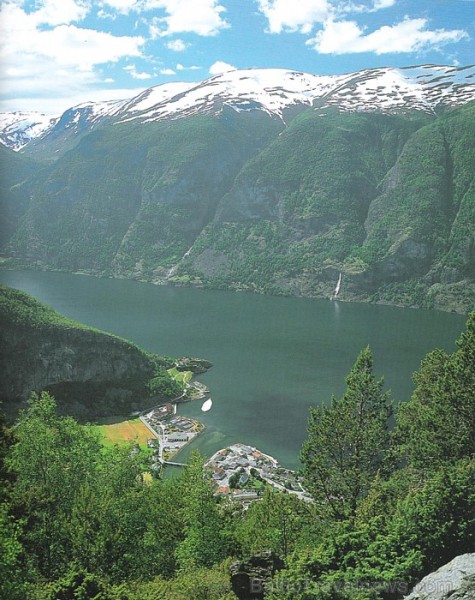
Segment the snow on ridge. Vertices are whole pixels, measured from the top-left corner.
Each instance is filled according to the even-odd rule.
[[[139,115],[126,115],[121,122],[139,118],[145,122],[149,122],[179,115],[183,116],[213,109],[216,103],[230,106],[240,110],[247,104],[253,103],[270,113],[282,116],[283,109],[296,104],[312,104],[314,98],[326,94],[343,76],[321,76],[280,69],[249,69],[230,71],[210,78],[170,98],[151,106]]]
[[[123,113],[129,113],[141,112],[152,107],[153,106],[184,92],[197,85],[195,82],[191,83],[183,82],[173,82],[149,88],[137,96],[128,101],[123,107]]]
[[[141,105],[141,112],[124,114],[120,112],[117,116],[119,123],[137,119],[144,123],[184,117],[199,113],[219,112],[225,105],[239,112],[259,109],[281,118],[285,109],[297,104],[311,106],[318,99],[320,109],[332,107],[345,111],[378,111],[391,112],[414,109],[432,114],[439,104],[459,105],[475,99],[475,86],[469,83],[470,74],[473,68],[460,68],[444,65],[424,65],[416,67],[367,69],[342,75],[322,76],[282,69],[247,69],[231,71],[214,76],[200,83],[194,84],[172,97],[165,98],[153,105],[154,98],[149,95],[147,103]]]
[[[341,75],[318,75],[283,69],[251,69],[235,70],[213,76],[201,82],[172,82],[148,88],[133,98],[101,102],[86,102],[70,108],[58,119],[36,113],[18,113],[0,114],[0,142],[16,150],[20,149],[36,138],[48,136],[48,131],[66,129],[84,132],[97,126],[107,118],[116,123],[134,121],[143,123],[181,118],[200,113],[217,114],[227,107],[238,112],[260,110],[284,120],[285,110],[293,106],[314,106],[324,114],[327,107],[346,112],[371,112],[380,111],[390,113],[411,110],[433,113],[441,106],[460,106],[475,99],[475,66],[457,67],[449,65],[432,65],[428,64],[401,68],[371,68]]]
[[[113,116],[126,104],[128,100],[112,100],[110,101],[103,101],[99,102],[89,101],[78,104],[66,110],[63,114],[74,112],[79,113],[83,112],[88,114],[88,116],[94,119],[109,116]]]
[[[28,144],[32,140],[41,136],[58,121],[58,117],[35,112],[19,112],[10,113],[0,113],[0,143],[16,151],[20,150]]]

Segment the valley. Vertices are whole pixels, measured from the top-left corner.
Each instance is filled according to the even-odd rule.
[[[168,284],[281,295],[328,298],[342,272],[341,300],[427,308],[464,313],[471,309],[475,292],[474,169],[472,143],[475,135],[473,67],[424,66],[400,69],[373,69],[337,76],[319,76],[277,69],[233,71],[198,83],[157,86],[125,101],[75,106],[44,128],[31,129],[28,139],[21,137],[34,117],[5,119],[2,153],[8,174],[2,180],[0,247],[3,268],[29,267]]]

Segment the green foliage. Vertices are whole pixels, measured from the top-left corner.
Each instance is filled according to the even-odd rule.
[[[164,367],[159,367],[155,372],[154,377],[148,382],[148,388],[152,396],[157,396],[162,399],[175,399],[182,395],[185,390],[185,384],[179,380],[171,376]]]
[[[307,485],[317,502],[321,502],[332,511],[334,517],[339,518],[354,516],[359,501],[366,496],[373,480],[384,466],[389,445],[388,422],[392,409],[389,400],[389,393],[383,393],[383,380],[376,381],[373,371],[373,359],[368,346],[359,355],[346,380],[347,390],[341,399],[332,398],[331,407],[323,406],[311,409],[308,427],[308,437],[303,446],[301,455]]]
[[[173,580],[166,580],[158,578],[151,582],[132,585],[127,599],[136,600],[178,600],[235,600],[236,596],[232,593],[229,572],[230,561],[228,560],[209,568],[196,568],[191,571],[180,572]]]
[[[296,547],[299,539],[303,534],[303,530],[307,527],[311,519],[311,508],[294,495],[284,494],[267,486],[261,499],[252,504],[236,525],[235,536],[243,556],[248,557],[270,550],[285,560]]]
[[[39,397],[35,396],[30,400],[28,412],[24,413],[14,431],[15,442],[6,463],[15,476],[15,484],[11,500],[15,508],[28,519],[24,537],[25,550],[36,549],[30,554],[38,560],[34,567],[47,576],[59,573],[69,558],[65,551],[72,532],[66,525],[70,520],[75,497],[79,486],[86,486],[90,479],[100,452],[100,445],[97,438],[88,430],[82,427],[71,418],[58,418],[55,411],[56,406],[54,400],[45,392]]]
[[[427,472],[464,457],[475,456],[475,312],[468,316],[466,332],[462,334],[458,343],[459,349],[450,355],[440,350],[435,350],[424,359],[419,370],[414,376],[416,387],[412,398],[409,402],[400,405],[398,412],[398,434],[400,438],[402,451],[411,465]]]
[[[203,476],[203,458],[197,453],[192,453],[181,482],[185,494],[183,509],[183,516],[185,531],[185,537],[178,547],[176,553],[180,568],[187,571],[202,567],[209,567],[223,560],[226,554],[226,541],[223,536],[221,518],[208,481]]]
[[[453,308],[461,313],[471,307],[468,299],[460,300],[460,292],[443,296],[454,282],[475,280],[473,247],[475,238],[473,140],[475,133],[475,107],[468,105],[438,116],[328,112],[324,115],[310,108],[289,121],[284,130],[281,122],[257,111],[236,114],[226,110],[219,116],[201,115],[160,123],[105,125],[83,137],[77,146],[47,167],[24,165],[18,156],[4,159],[19,173],[13,177],[16,201],[7,201],[7,253],[24,264],[150,280],[282,294],[326,295],[330,292],[328,269],[344,269],[346,276],[345,294],[425,307]],[[439,286],[440,302],[434,296],[433,284]]]
[[[420,552],[424,559],[423,567],[428,570],[441,566],[459,554],[473,551],[475,540],[475,462],[473,458],[463,458],[452,465],[448,464],[439,468],[422,488],[411,490],[405,498],[399,502],[389,527],[389,537],[393,539],[396,547],[404,549],[411,548]]]
[[[18,559],[23,549],[20,541],[21,533],[21,527],[11,517],[8,513],[8,506],[2,502],[0,505],[0,597],[10,600],[23,600],[26,588],[23,578],[24,578]]]
[[[83,570],[73,570],[60,579],[47,586],[40,592],[40,597],[36,600],[116,600],[116,596],[109,591],[109,586],[102,581],[98,576]]]
[[[174,571],[174,551],[182,537],[181,503],[170,485],[156,481],[147,485],[142,478],[144,457],[133,446],[117,448],[104,454],[95,434],[69,417],[56,416],[54,400],[44,392],[39,398],[32,399],[29,410],[22,415],[15,429],[15,442],[7,462],[16,479],[10,498],[13,511],[21,514],[26,523],[21,537],[30,570],[34,574],[51,579],[63,578],[73,564],[78,569],[105,575],[112,581],[120,581],[132,577],[150,576],[160,569],[164,574]],[[167,510],[158,512],[161,501]],[[163,544],[157,534],[163,534]]]

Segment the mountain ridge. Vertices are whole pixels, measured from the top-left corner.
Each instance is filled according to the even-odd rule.
[[[39,142],[53,141],[72,128],[75,134],[88,132],[102,123],[112,120],[117,123],[132,121],[147,122],[188,117],[195,114],[207,114],[222,110],[225,105],[237,111],[262,110],[282,120],[291,109],[312,107],[321,111],[335,109],[344,112],[361,111],[365,112],[378,111],[390,114],[402,111],[415,110],[432,114],[442,109],[460,106],[472,100],[475,95],[475,66],[420,65],[412,67],[367,69],[341,75],[318,75],[283,69],[248,69],[234,70],[211,77],[200,82],[173,82],[152,87],[130,99],[101,102],[87,102],[69,108],[60,117],[48,117],[29,113],[29,122],[7,113],[0,114],[0,143],[17,151],[35,149]]]
[[[0,148],[12,167],[0,210],[9,217],[0,245],[6,266],[23,265],[147,281],[278,294],[330,297],[339,273],[343,272],[341,299],[390,303],[464,312],[472,309],[475,290],[475,174],[475,104],[466,101],[473,84],[460,83],[462,77],[470,82],[473,68],[412,67],[410,72],[421,81],[444,110],[426,110],[419,96],[416,110],[399,109],[406,91],[391,99],[399,108],[393,112],[374,110],[368,98],[368,110],[341,110],[324,102],[292,104],[294,97],[268,85],[266,93],[274,106],[257,101],[249,107],[249,96],[233,104],[233,91],[242,71],[210,79],[206,85],[145,92],[132,102],[114,106],[115,114],[76,134],[73,126],[67,136],[57,135],[52,146],[45,137],[35,143],[44,158],[57,145],[54,162],[33,163],[27,154]],[[177,118],[163,118],[164,96],[171,92],[181,107]],[[341,81],[338,92],[352,108],[351,89],[359,87],[361,80]],[[204,109],[187,115],[189,98],[201,97],[206,90]],[[301,80],[290,71],[279,71],[294,87],[302,95]],[[387,70],[372,70],[371,84],[376,92]],[[275,84],[275,73],[254,71],[254,77],[270,77]],[[120,121],[124,107],[137,118]],[[456,95],[450,94],[446,76],[450,76]],[[246,82],[254,95],[255,79]],[[381,93],[381,105],[389,99]],[[304,84],[312,90],[313,79]]]

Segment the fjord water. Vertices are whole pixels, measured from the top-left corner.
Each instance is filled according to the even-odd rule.
[[[184,459],[192,448],[199,448],[206,456],[235,441],[250,444],[274,456],[289,468],[297,468],[299,451],[306,434],[306,424],[309,406],[330,401],[332,394],[341,395],[345,386],[344,379],[360,350],[369,343],[373,352],[376,374],[385,376],[386,387],[391,389],[397,402],[409,399],[412,388],[411,376],[426,353],[437,347],[453,352],[456,339],[464,328],[465,318],[459,315],[375,305],[295,298],[274,297],[230,292],[159,286],[125,280],[104,279],[61,273],[22,271],[0,271],[0,282],[27,292],[71,318],[130,339],[145,349],[169,356],[196,356],[210,360],[214,365],[211,371],[197,378],[210,387],[213,409],[206,413],[201,412],[201,401],[180,405],[179,413],[199,418],[207,427],[206,432],[180,455]]]

